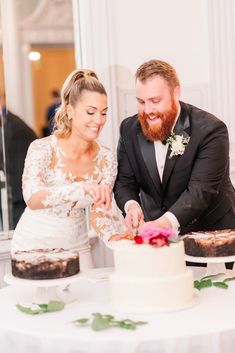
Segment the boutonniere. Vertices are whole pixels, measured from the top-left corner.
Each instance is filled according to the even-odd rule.
[[[177,135],[173,133],[167,138],[166,142],[169,146],[170,150],[170,154],[169,158],[173,158],[172,157],[177,155],[181,155],[185,152],[185,148],[189,142],[190,138],[191,137],[185,137],[181,135]]]

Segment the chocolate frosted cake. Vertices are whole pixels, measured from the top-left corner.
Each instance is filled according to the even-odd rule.
[[[235,255],[235,230],[228,229],[226,230],[221,230],[202,232],[196,232],[187,234],[183,237],[185,248],[185,253],[188,255],[198,257],[223,257]]]
[[[11,262],[12,262],[12,275],[19,278],[35,280],[46,279],[54,279],[68,277],[74,275],[78,273],[80,269],[79,262],[79,256],[78,251],[74,250],[54,249],[51,250],[47,249],[36,249],[28,251],[16,251],[12,256]]]

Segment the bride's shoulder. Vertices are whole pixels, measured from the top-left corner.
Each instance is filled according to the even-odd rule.
[[[104,145],[99,144],[99,155],[100,159],[109,164],[112,165],[116,164],[116,157],[112,150],[108,147]]]
[[[52,152],[53,146],[55,143],[54,138],[56,137],[52,135],[45,137],[36,139],[32,142],[31,143],[29,147],[29,153],[39,153],[42,155]]]
[[[54,140],[55,136],[51,135],[46,137],[36,139],[29,145],[32,147],[37,148],[41,148],[52,147],[54,143]]]
[[[98,145],[99,147],[99,151],[101,154],[108,155],[114,155],[114,154],[111,149],[107,146],[99,143]]]
[[[114,159],[116,158],[115,155],[111,149],[107,146],[102,144],[98,144],[99,146],[99,153],[98,153],[101,158],[101,156],[104,157],[106,159],[111,160],[109,159]]]

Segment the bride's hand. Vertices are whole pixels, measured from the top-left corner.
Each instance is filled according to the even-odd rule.
[[[94,184],[84,184],[84,189],[85,193],[89,195],[93,199],[93,203],[97,206],[103,205],[104,209],[106,210],[110,210],[111,208],[111,189],[108,185]]]
[[[130,233],[123,233],[121,234],[115,234],[111,235],[111,237],[107,240],[110,241],[117,241],[125,239],[129,240],[133,240],[134,239],[134,235]]]

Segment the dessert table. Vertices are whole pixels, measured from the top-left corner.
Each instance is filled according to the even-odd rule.
[[[63,311],[31,316],[21,312],[14,306],[18,303],[32,302],[34,288],[16,285],[11,285],[0,290],[0,342],[1,352],[6,353],[108,353],[228,353],[234,352],[235,340],[235,281],[230,282],[227,290],[214,287],[204,289],[198,292],[198,302],[191,308],[176,312],[143,314],[133,313],[124,313],[113,308],[109,301],[109,292],[108,281],[95,281],[95,275],[92,282],[81,276],[79,280],[71,284],[70,290],[77,299],[66,305]],[[78,327],[71,322],[80,318],[89,317],[96,312],[114,315],[116,319],[131,319],[137,321],[148,321],[146,325],[140,326],[135,330],[127,330],[116,328],[110,328],[103,331],[95,332],[89,327]],[[193,267],[195,278],[201,278],[205,272],[204,268]]]

